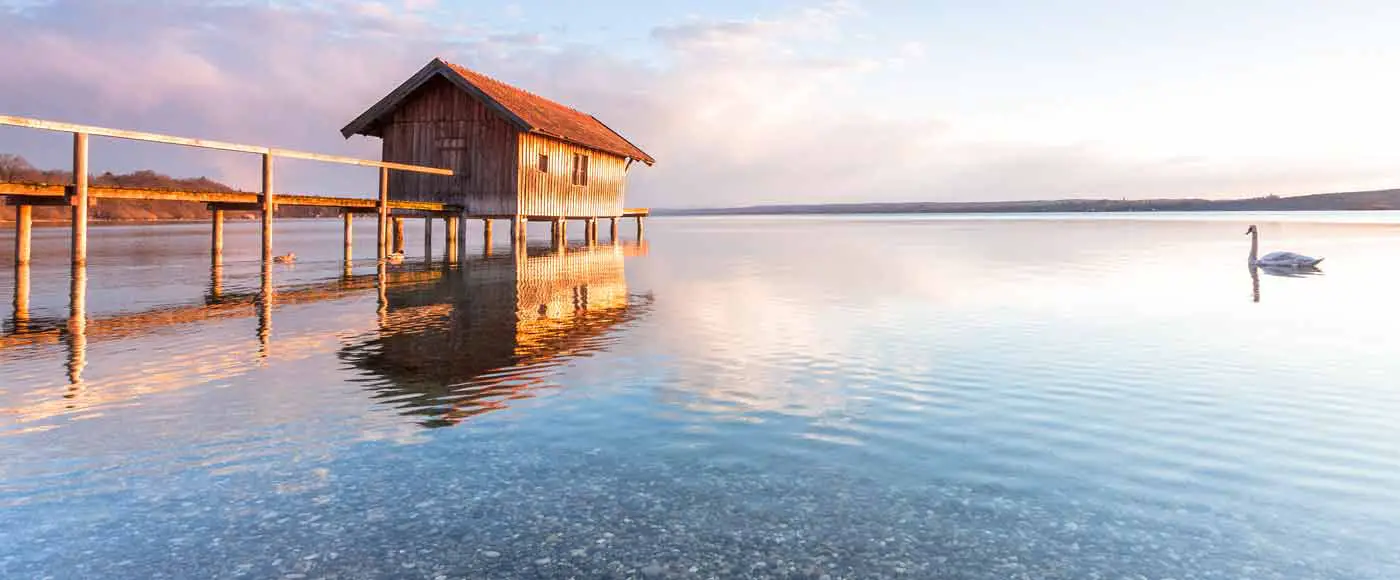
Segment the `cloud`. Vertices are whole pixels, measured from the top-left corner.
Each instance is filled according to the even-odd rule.
[[[369,157],[378,156],[378,140],[339,138],[338,129],[435,56],[442,56],[593,113],[659,159],[658,166],[633,170],[628,204],[677,207],[825,201],[1019,199],[1074,196],[1190,196],[1293,191],[1383,181],[1382,172],[1365,166],[1281,164],[1274,160],[1135,158],[1118,152],[1111,144],[986,142],[968,136],[955,115],[917,106],[918,101],[896,93],[909,64],[928,57],[928,47],[918,39],[853,40],[847,30],[867,14],[852,2],[827,2],[767,18],[740,20],[692,19],[653,27],[645,54],[570,41],[541,27],[503,31],[469,23],[477,20],[444,13],[441,3],[410,0],[371,2],[329,0],[301,3],[59,0],[0,13],[1,112],[21,115]],[[205,174],[252,188],[257,180],[255,159],[164,148],[127,146],[96,149],[94,165],[100,169],[153,168],[182,175]],[[374,179],[358,169],[290,162],[278,172],[279,190],[326,193],[369,192]],[[62,165],[66,155],[59,147],[35,152],[37,138],[0,130],[0,150],[24,154],[40,165]]]

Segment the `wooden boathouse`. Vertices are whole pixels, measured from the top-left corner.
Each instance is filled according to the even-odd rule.
[[[451,175],[396,173],[389,176],[389,197],[400,200],[439,203],[462,208],[466,218],[482,219],[489,239],[492,219],[510,219],[513,240],[523,239],[527,220],[550,221],[556,239],[564,238],[566,219],[583,220],[588,241],[597,240],[597,220],[610,218],[613,239],[617,237],[618,218],[635,217],[640,237],[646,210],[625,209],[626,176],[635,161],[652,166],[656,160],[594,116],[441,59],[433,60],[342,129],[344,137],[359,135],[381,138],[383,162],[438,167],[452,171]]]

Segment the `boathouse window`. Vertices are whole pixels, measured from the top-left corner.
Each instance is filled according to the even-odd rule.
[[[437,166],[454,170],[455,178],[464,178],[469,176],[470,170],[467,161],[465,139],[440,139],[437,144]]]
[[[538,170],[541,172],[548,172],[548,155],[543,153],[538,154],[537,163]]]
[[[573,185],[584,186],[588,185],[588,174],[589,156],[575,153],[573,157],[573,162],[572,181]]]

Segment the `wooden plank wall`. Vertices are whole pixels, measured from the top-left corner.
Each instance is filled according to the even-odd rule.
[[[390,198],[397,200],[434,201],[460,205],[471,215],[514,215],[518,207],[516,196],[517,170],[517,129],[483,104],[439,76],[428,82],[387,118],[383,130],[383,160],[450,168],[457,174],[449,177],[396,172],[390,174]]]
[[[626,177],[625,162],[623,158],[557,141],[541,135],[521,133],[519,142],[520,211],[524,215],[533,216],[580,217],[609,217],[622,215]],[[588,186],[572,186],[573,156],[576,152],[590,156]],[[542,153],[548,155],[548,172],[541,172],[538,167],[538,155]]]

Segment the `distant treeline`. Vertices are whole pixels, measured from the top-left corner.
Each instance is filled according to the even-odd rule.
[[[91,204],[90,219],[124,221],[186,220],[206,219],[210,215],[204,204],[164,200],[132,200],[98,199]],[[235,192],[234,188],[205,177],[191,178],[177,178],[147,170],[123,174],[104,173],[90,176],[89,183],[94,186],[205,192]],[[0,182],[36,184],[71,184],[74,178],[71,171],[37,169],[24,158],[16,155],[0,154]],[[328,208],[281,206],[276,212],[279,217],[330,217],[338,215],[336,209]],[[69,207],[35,206],[33,219],[41,221],[70,219]],[[0,208],[0,221],[14,221],[15,208],[6,206]],[[229,212],[229,218],[250,217],[257,215],[252,212]]]
[[[1094,199],[1046,200],[1014,202],[918,202],[896,203],[853,203],[758,206],[704,209],[653,209],[652,215],[754,215],[892,213],[1021,213],[1197,211],[1341,211],[1364,210],[1400,210],[1400,189],[1322,194],[1283,197],[1272,195],[1254,198],[1227,200],[1181,199],[1118,200]]]

